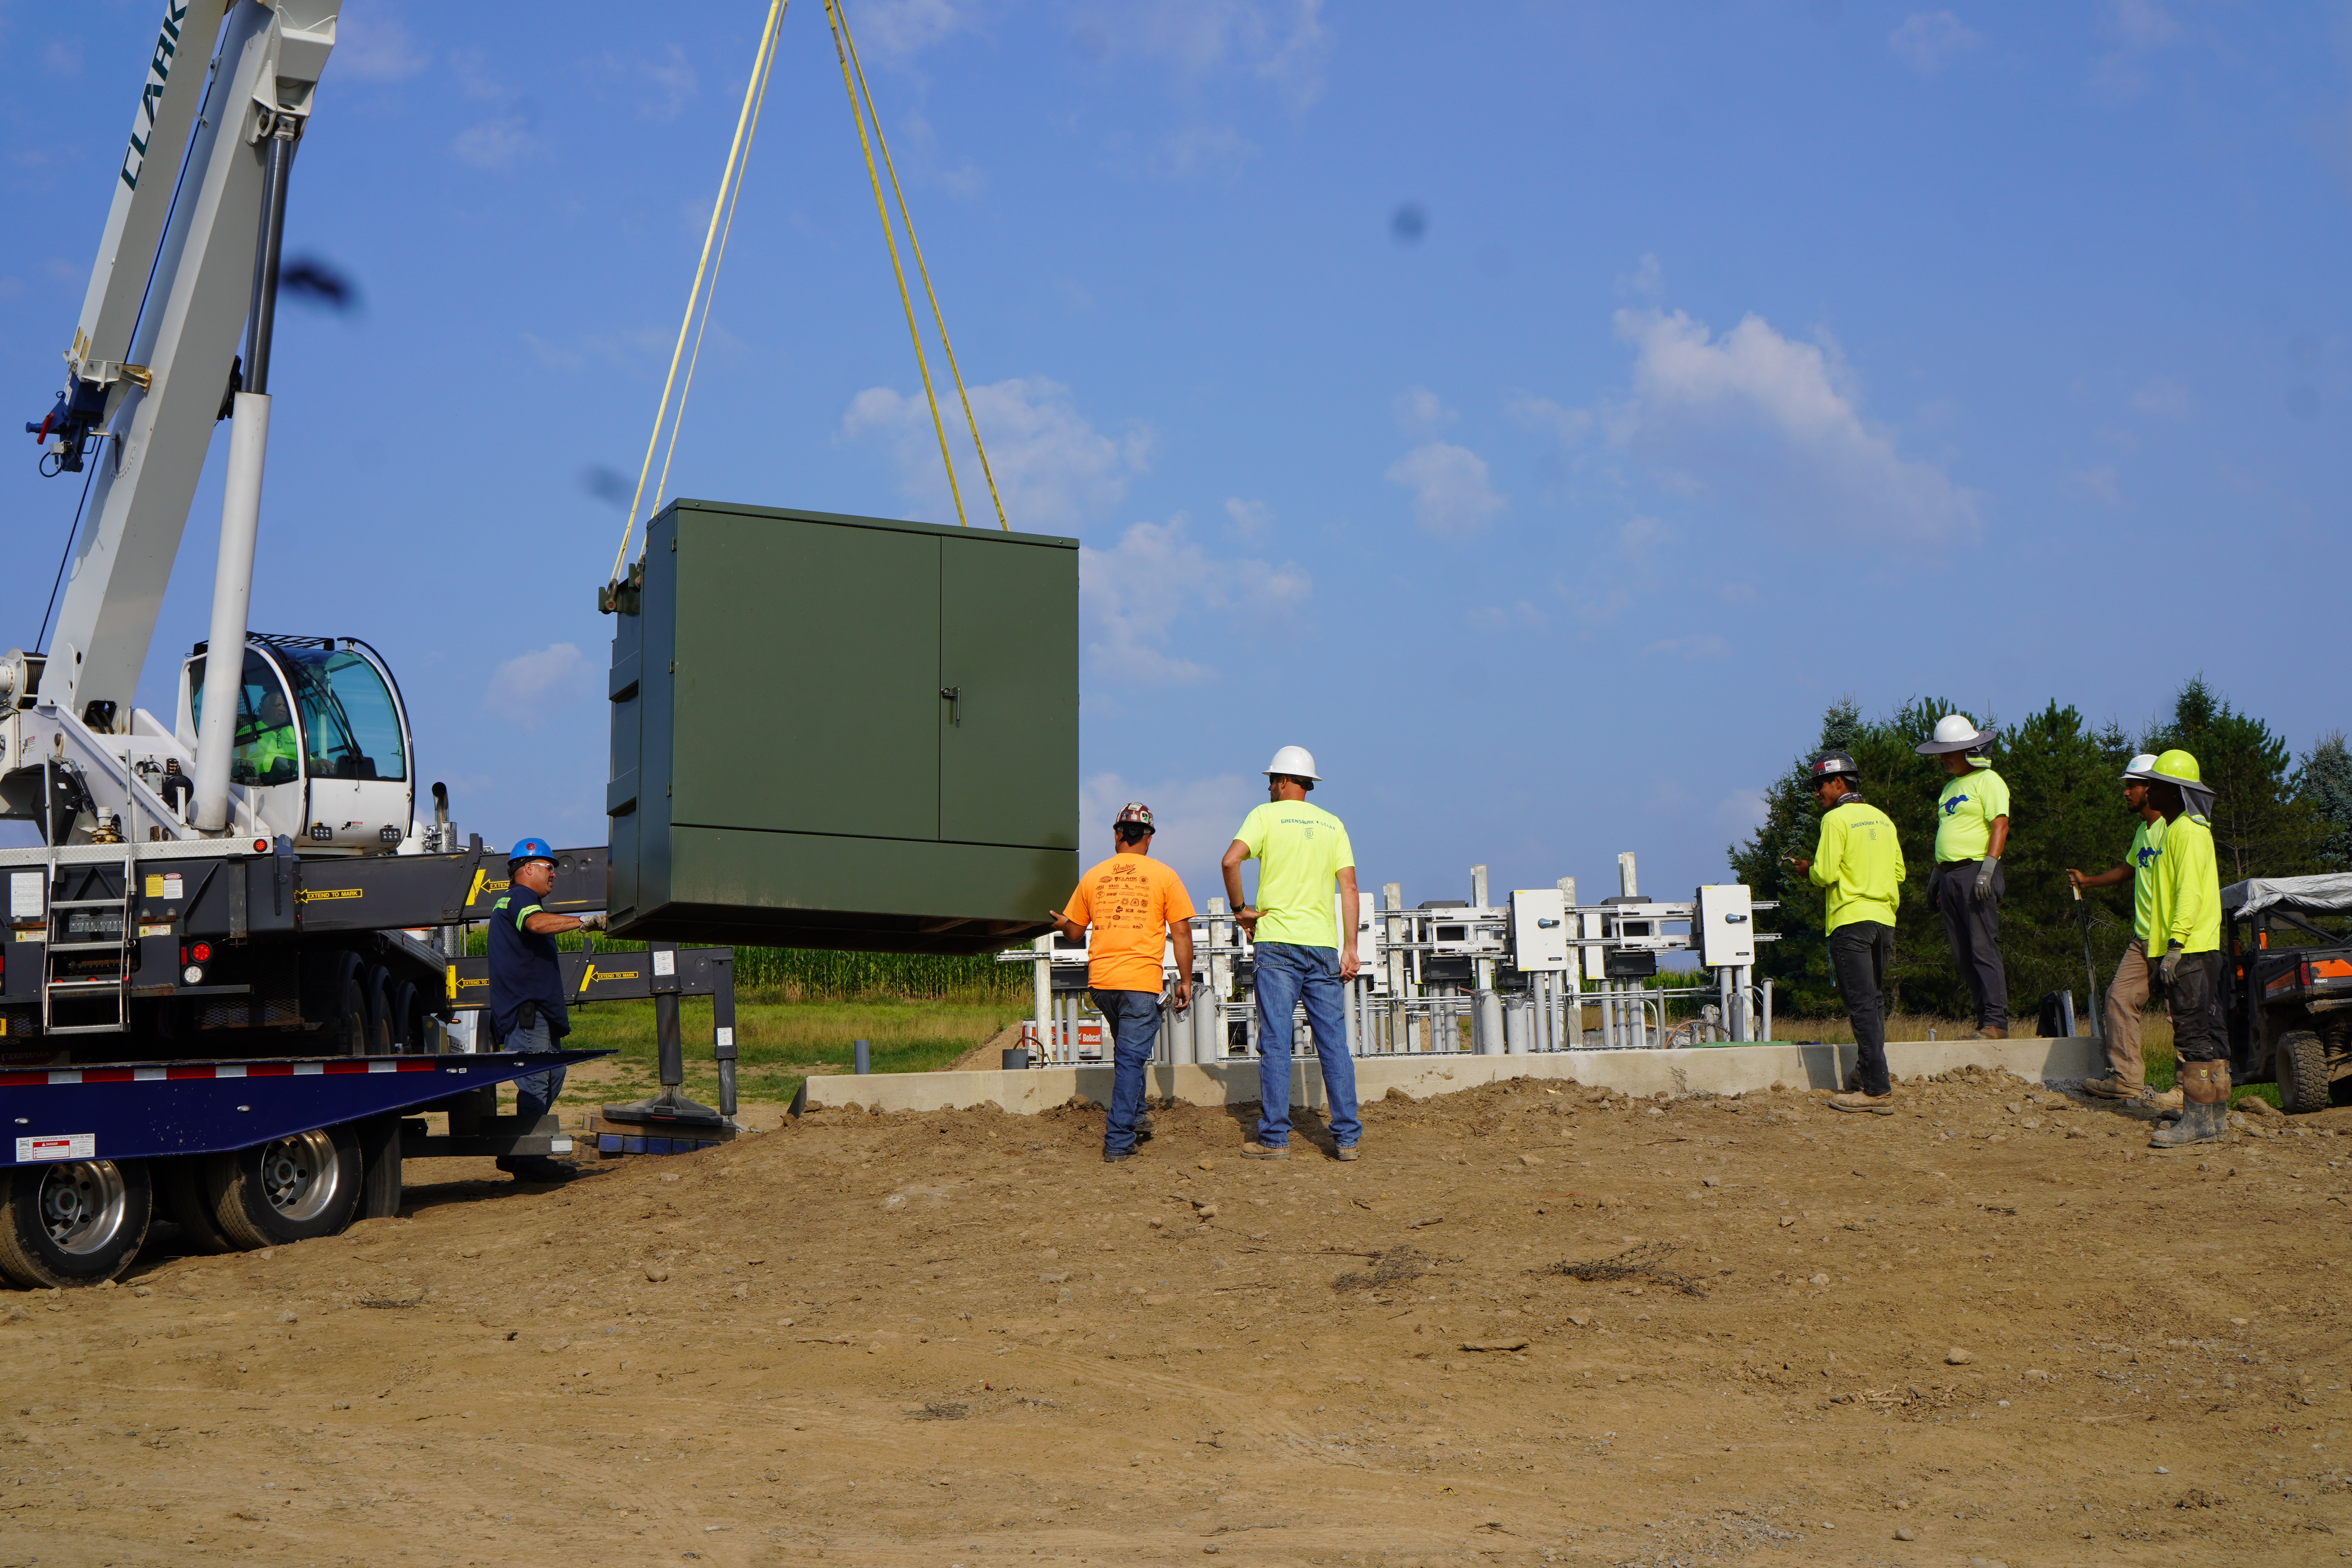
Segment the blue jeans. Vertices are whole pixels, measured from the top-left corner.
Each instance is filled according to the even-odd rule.
[[[1145,1099],[1145,1069],[1156,1050],[1160,1015],[1160,994],[1150,992],[1095,989],[1090,995],[1105,1018],[1113,1044],[1114,1086],[1105,1129],[1104,1151],[1114,1155],[1133,1151]]]
[[[565,1083],[567,1067],[559,1064],[514,1079],[517,1094],[516,1113],[535,1121],[548,1113]],[[543,1018],[527,1027],[518,1027],[508,1035],[499,1048],[508,1052],[529,1054],[549,1053],[559,1049],[549,1025]]]
[[[1286,1147],[1290,1131],[1289,1089],[1294,1005],[1303,998],[1326,1092],[1330,1130],[1339,1147],[1353,1147],[1360,1134],[1353,1067],[1347,1047],[1338,950],[1263,941],[1255,947],[1255,989],[1260,1062],[1261,1110],[1257,1142],[1266,1147]]]

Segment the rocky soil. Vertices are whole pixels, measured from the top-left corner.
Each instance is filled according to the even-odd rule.
[[[1099,1111],[819,1114],[706,1154],[609,1164],[562,1189],[518,1188],[477,1162],[414,1163],[408,1215],[268,1254],[175,1259],[161,1246],[118,1288],[0,1298],[0,1564],[858,1563],[946,1567],[1066,1562],[2066,1564],[2331,1562],[2352,1554],[2352,1495],[2334,1431],[2346,1404],[2345,1240],[2352,1213],[2352,1110],[2245,1121],[2226,1146],[2155,1154],[2130,1117],[1996,1075],[1909,1088],[1895,1118],[1841,1117],[1798,1092],[1651,1102],[1526,1082],[1367,1109],[1363,1160],[1342,1165],[1301,1138],[1287,1163],[1240,1161],[1244,1111],[1165,1107],[1140,1158],[1103,1165]]]

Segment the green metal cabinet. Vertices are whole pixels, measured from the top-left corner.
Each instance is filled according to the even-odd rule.
[[[992,951],[1040,933],[1077,878],[1077,542],[1067,539],[684,500],[666,509],[650,526],[641,583],[617,595],[611,674],[611,911],[617,934],[669,940],[951,953]]]

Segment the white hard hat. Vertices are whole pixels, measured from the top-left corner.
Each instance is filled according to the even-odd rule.
[[[1313,757],[1305,748],[1295,745],[1286,745],[1277,750],[1269,764],[1263,772],[1268,775],[1283,774],[1312,781],[1320,781]]]
[[[2153,773],[2158,760],[2156,753],[2139,753],[2131,758],[2122,776],[2125,780],[2137,780],[2142,782],[2153,782],[2158,776]]]
[[[1979,730],[1972,721],[1961,714],[1952,713],[1937,721],[1931,739],[1914,746],[1918,754],[1930,755],[1961,752],[1976,752],[1990,742],[1998,732],[1993,729]]]

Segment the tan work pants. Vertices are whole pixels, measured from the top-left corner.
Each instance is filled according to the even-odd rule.
[[[2106,995],[2105,1016],[2105,1045],[2111,1077],[2135,1089],[2145,1086],[2145,1069],[2140,1039],[2141,1013],[2150,994],[2150,973],[2142,939],[2134,938],[2124,950]]]

